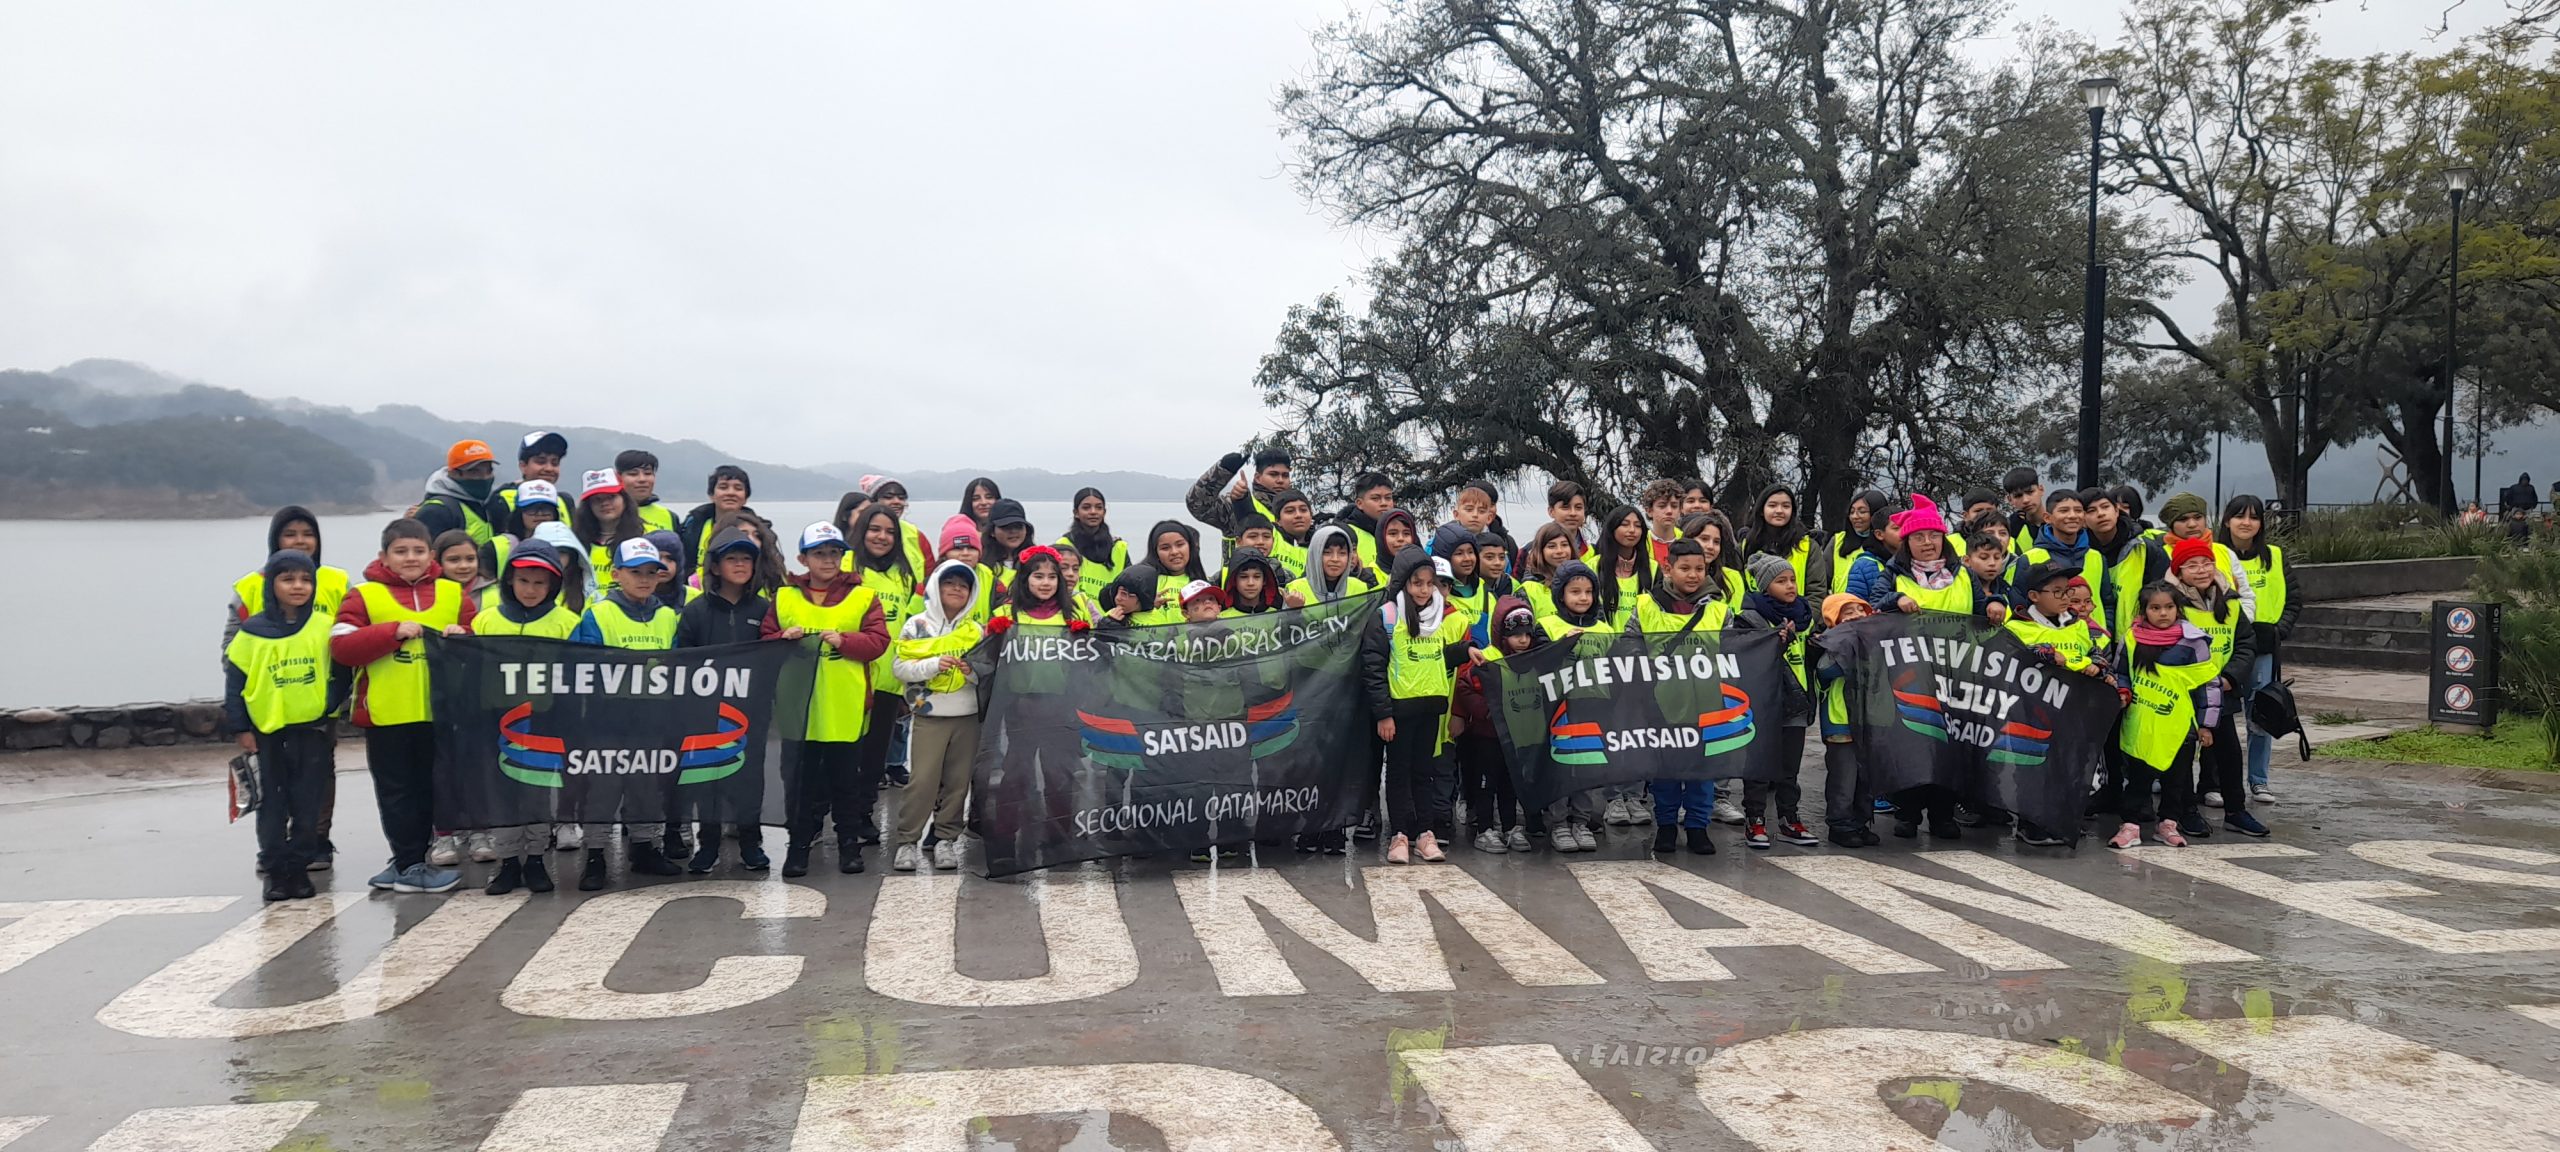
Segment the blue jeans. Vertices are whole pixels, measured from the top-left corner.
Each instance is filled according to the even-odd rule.
[[[1701,829],[1710,827],[1716,791],[1715,782],[1706,780],[1656,780],[1649,783],[1657,828],[1682,827]]]
[[[2252,724],[2248,725],[2246,760],[2246,781],[2252,791],[2268,786],[2271,758],[2272,738]],[[2247,702],[2261,688],[2272,682],[2276,655],[2271,652],[2258,654],[2253,661],[2244,689],[2242,708],[2245,719]]]

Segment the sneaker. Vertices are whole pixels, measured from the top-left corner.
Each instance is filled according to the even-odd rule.
[[[2138,824],[2127,822],[2120,825],[2116,832],[2107,842],[2109,847],[2115,849],[2126,849],[2138,846],[2141,841],[2141,829]]]
[[[1915,820],[1908,820],[1897,818],[1894,823],[1892,834],[1897,838],[1908,839],[1914,839],[1918,836],[1919,823]]]
[[[908,766],[903,764],[884,765],[884,776],[887,786],[902,788],[909,785],[911,778]]]
[[[1473,836],[1471,843],[1475,850],[1489,854],[1507,854],[1510,850],[1504,834],[1498,830],[1489,828]]]
[[[787,847],[782,873],[787,878],[803,877],[807,874],[810,851],[808,846],[795,844]]]
[[[288,891],[288,899],[310,899],[316,896],[316,889],[306,872],[288,875],[285,879]]]
[[[2068,843],[2064,838],[2048,833],[2026,821],[2020,820],[2017,825],[2014,834],[2015,839],[2026,845],[2041,847],[2060,846]]]
[[[599,891],[607,885],[607,868],[603,851],[599,849],[586,849],[578,887],[579,891]]]
[[[1836,846],[1855,849],[1867,846],[1861,831],[1854,827],[1836,827],[1831,830],[1829,838],[1831,843]]]
[[[1772,846],[1772,841],[1764,822],[1757,820],[1747,822],[1745,838],[1746,846],[1754,850],[1766,851]]]
[[[1871,806],[1876,813],[1885,813],[1894,811],[1894,805],[1891,800],[1878,798],[1872,801]]]
[[[1957,805],[1954,816],[1954,821],[1957,825],[1969,827],[1979,826],[1986,822],[1982,813],[1966,805]]]
[[[523,866],[520,858],[510,856],[501,863],[496,873],[483,890],[489,896],[502,896],[510,894],[523,883]]]
[[[524,858],[523,873],[525,887],[530,891],[536,893],[548,893],[555,890],[555,884],[548,871],[547,863],[544,857],[538,853]]]
[[[1532,851],[1533,845],[1525,826],[1514,826],[1505,835],[1505,842],[1509,851],[1515,853],[1524,853]]]
[[[2253,804],[2270,804],[2275,802],[2275,795],[2267,786],[2262,785],[2251,788],[2251,800]]]
[[[2220,808],[2224,807],[2222,794],[2217,790],[2203,792],[2200,803],[2205,807],[2212,808]]]
[[[664,876],[682,874],[683,868],[665,855],[658,844],[644,840],[630,844],[627,858],[632,873]]]
[[[552,838],[554,849],[560,851],[576,851],[581,849],[584,843],[583,828],[577,824],[554,824]]]
[[[465,850],[472,861],[482,863],[495,862],[498,858],[494,844],[494,838],[491,832],[484,830],[470,832],[465,838]]]
[[[2269,829],[2249,812],[2243,810],[2225,814],[2223,826],[2228,830],[2254,837],[2266,838],[2271,834]]]
[[[953,840],[943,840],[934,845],[932,854],[933,868],[938,871],[950,871],[958,869],[960,865],[960,855],[957,842]]]
[[[741,841],[739,854],[742,867],[749,871],[760,872],[768,870],[771,866],[770,858],[762,848],[760,843],[753,841]]]
[[[695,875],[707,874],[715,869],[719,856],[719,842],[715,839],[706,839],[699,849],[694,852],[687,865],[687,871]]]
[[[1570,830],[1575,841],[1576,851],[1586,853],[1596,851],[1599,845],[1596,833],[1585,826],[1576,826]]]
[[[858,874],[864,871],[865,862],[862,856],[862,846],[859,842],[845,843],[840,841],[838,852],[838,870],[840,874]]]
[[[892,870],[898,872],[915,872],[919,863],[919,853],[916,844],[900,844],[895,852],[891,864]]]
[[[2209,838],[2212,833],[2210,824],[2206,823],[2199,813],[2191,813],[2177,819],[2175,823],[2183,836],[2190,839]]]
[[[1742,825],[1746,823],[1746,817],[1736,803],[1730,800],[1719,798],[1714,804],[1712,817],[1715,822],[1732,825]]]
[[[1707,828],[1691,828],[1686,830],[1687,846],[1689,851],[1694,854],[1711,855],[1716,851]]]
[[[1402,834],[1397,834],[1389,841],[1385,856],[1386,862],[1392,864],[1405,864],[1410,862],[1408,838]]]
[[[1571,827],[1559,826],[1553,830],[1548,838],[1551,850],[1559,854],[1583,852],[1578,838]]]
[[[307,871],[330,871],[333,867],[334,850],[323,849],[314,856],[307,866]]]
[[[427,863],[440,868],[447,868],[457,865],[462,861],[463,851],[459,836],[449,834],[435,837],[432,842],[427,858]]]
[[[283,901],[291,898],[291,888],[282,874],[271,874],[266,877],[262,885],[262,900],[270,903]]]
[[[394,863],[372,877],[367,882],[370,887],[379,890],[392,890],[397,883],[401,874],[401,869]]]
[[[2181,830],[2180,822],[2173,820],[2163,820],[2158,822],[2155,831],[2158,838],[2162,843],[2172,847],[2187,847],[2187,841]]]
[[[403,893],[442,893],[450,891],[460,884],[460,876],[458,872],[421,863],[403,870],[392,887],[393,891]]]
[[[1653,851],[1660,853],[1667,853],[1675,851],[1679,844],[1679,828],[1672,823],[1658,824],[1653,843]]]
[[[1353,826],[1350,834],[1352,839],[1363,841],[1373,841],[1379,838],[1379,830],[1376,813],[1365,814],[1359,823]]]
[[[1437,842],[1436,835],[1431,831],[1426,830],[1415,842],[1415,855],[1420,862],[1436,863],[1445,862],[1447,857]]]
[[[1798,819],[1789,818],[1781,821],[1776,829],[1775,834],[1777,838],[1792,845],[1803,847],[1818,847],[1821,841]]]
[[[1342,856],[1347,854],[1353,837],[1350,829],[1320,834],[1319,847],[1323,855]]]

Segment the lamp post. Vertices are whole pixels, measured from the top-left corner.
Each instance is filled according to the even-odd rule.
[[[2456,512],[2453,479],[2455,397],[2458,348],[2457,339],[2461,208],[2474,176],[2474,169],[2467,166],[2452,166],[2444,169],[2444,180],[2450,203],[2451,233],[2442,397],[2444,412],[2441,438],[2443,462],[2441,473],[2443,511],[2450,519]],[[2479,446],[2475,444],[2474,499],[2480,499],[2480,473]],[[2475,439],[2479,431],[2480,416],[2475,410]]]
[[[2102,153],[2101,137],[2106,113],[2117,92],[2119,83],[2110,77],[2084,79],[2079,85],[2089,119],[2090,153],[2081,392],[2077,446],[2077,482],[2084,490],[2100,484],[2100,441],[2102,336],[2107,268],[2098,262],[2098,200]]]

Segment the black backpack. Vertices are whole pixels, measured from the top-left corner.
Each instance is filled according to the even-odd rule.
[[[2297,736],[2300,759],[2310,761],[2312,750],[2307,734],[2303,729],[2292,690],[2293,681],[2289,679],[2263,686],[2252,695],[2247,705],[2247,719],[2252,726],[2271,737]]]

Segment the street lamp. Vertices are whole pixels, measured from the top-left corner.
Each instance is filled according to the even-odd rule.
[[[2443,178],[2450,202],[2451,231],[2442,399],[2444,411],[2442,429],[2442,511],[2450,518],[2456,513],[2453,480],[2454,427],[2458,312],[2460,225],[2462,203],[2473,182],[2474,169],[2468,166],[2452,166],[2444,169]],[[2479,446],[2475,443],[2474,499],[2478,501],[2481,495]],[[2479,436],[2481,419],[2475,395],[2475,439]]]
[[[2089,179],[2081,391],[2077,448],[2077,483],[2083,490],[2100,485],[2100,444],[2102,331],[2105,319],[2104,303],[2107,268],[2098,262],[2098,200],[2102,153],[2101,136],[2107,110],[2117,94],[2118,82],[2112,78],[2101,77],[2082,80],[2078,86],[2087,110],[2090,134]]]

